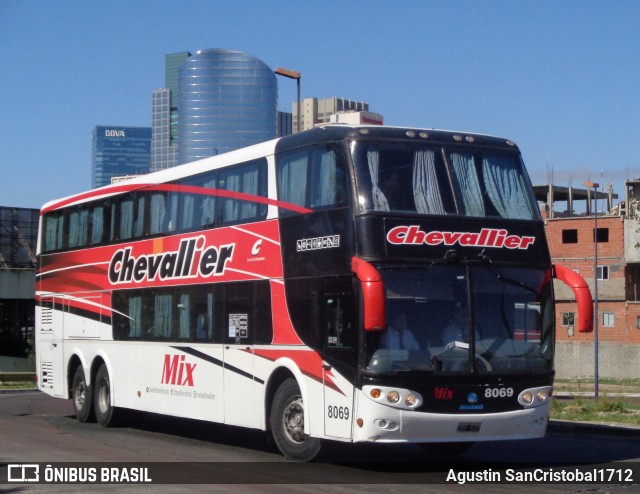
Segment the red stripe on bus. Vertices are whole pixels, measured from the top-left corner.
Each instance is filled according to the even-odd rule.
[[[274,349],[254,349],[253,353],[258,356],[268,360],[274,362],[281,358],[286,358],[294,361],[303,374],[328,387],[346,396],[334,381],[335,378],[330,370],[323,373],[323,362],[321,357],[316,351],[310,350]]]
[[[272,306],[273,334],[272,344],[291,345],[302,345],[303,343],[292,324],[288,309],[284,287],[283,283],[278,283],[270,280],[271,292]]]
[[[266,197],[221,189],[217,189],[195,186],[172,184],[125,184],[114,186],[108,189],[98,189],[77,195],[57,202],[41,210],[40,215],[89,199],[98,199],[104,197],[108,197],[126,192],[130,192],[138,190],[176,192],[221,197],[249,202],[271,205],[303,214],[310,213],[314,211],[305,207],[282,201],[274,200]]]

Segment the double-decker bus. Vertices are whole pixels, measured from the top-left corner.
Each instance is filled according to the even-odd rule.
[[[577,296],[580,330],[589,330],[593,314],[588,285],[575,272],[551,264],[542,221],[518,147],[510,140],[468,133],[388,127],[329,125],[51,202],[42,207],[38,247],[36,334],[39,388],[50,395],[72,400],[77,419],[111,426],[129,409],[209,421],[271,431],[279,450],[290,460],[312,460],[325,439],[349,442],[418,443],[434,449],[462,451],[474,442],[541,437],[546,431],[553,382],[554,330],[553,277],[569,282]]]

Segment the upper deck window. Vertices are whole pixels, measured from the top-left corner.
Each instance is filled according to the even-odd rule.
[[[347,175],[344,168],[344,162],[341,158],[341,153],[331,146],[310,146],[310,147],[279,153],[276,158],[278,193],[280,201],[315,210],[346,206],[348,198],[348,192]],[[281,211],[282,215],[293,214],[284,207]]]
[[[435,215],[457,214],[478,217],[497,217],[517,219],[538,219],[539,215],[527,176],[518,154],[486,151],[481,149],[457,150],[396,141],[357,143],[354,147],[354,158],[358,180],[358,198],[360,208],[366,211],[401,212]]]

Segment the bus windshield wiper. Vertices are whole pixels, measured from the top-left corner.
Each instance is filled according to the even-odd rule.
[[[497,279],[506,283],[514,285],[532,293],[539,295],[539,291],[533,288],[527,284],[523,282],[513,279],[505,275],[499,270],[495,268],[490,268],[490,271],[494,273]]]
[[[484,249],[478,254],[478,258],[483,262],[488,264],[492,262],[492,259],[486,253],[486,249]]]
[[[431,265],[444,264],[451,264],[459,262],[461,260],[458,253],[455,249],[451,249],[446,251],[443,257],[432,262]]]

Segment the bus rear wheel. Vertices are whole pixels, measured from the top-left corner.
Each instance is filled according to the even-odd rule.
[[[321,447],[321,440],[317,438],[312,438],[304,433],[304,408],[300,389],[294,379],[287,379],[280,386],[275,394],[271,409],[270,424],[273,437],[279,449],[287,459],[297,461],[310,461],[317,456]]]
[[[76,417],[80,422],[90,422],[95,421],[95,418],[93,406],[93,390],[92,386],[87,385],[84,370],[82,365],[79,365],[75,371],[72,382],[72,397],[73,405]]]
[[[116,410],[111,404],[110,382],[109,375],[106,365],[102,364],[97,373],[94,386],[94,408],[97,421],[102,426],[107,427],[116,425]]]

